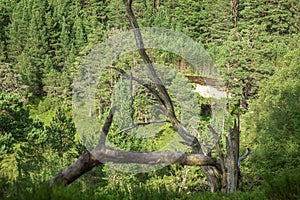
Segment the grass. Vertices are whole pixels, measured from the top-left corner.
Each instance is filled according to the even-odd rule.
[[[17,200],[29,199],[44,200],[52,199],[50,200],[63,199],[70,200],[74,199],[83,200],[87,199],[91,200],[95,199],[112,200],[118,199],[122,200],[147,199],[180,199],[203,200],[209,199],[214,200],[224,199],[233,200],[241,200],[278,199],[300,199],[299,179],[300,181],[299,169],[298,169],[280,173],[276,176],[270,174],[265,176],[262,185],[256,187],[251,191],[244,192],[238,191],[230,194],[218,193],[212,193],[205,191],[192,191],[184,190],[180,191],[171,189],[162,184],[156,186],[143,183],[136,183],[124,185],[110,184],[110,187],[94,184],[88,184],[80,180],[68,186],[56,186],[50,189],[49,187],[42,183],[33,183],[27,180],[18,181],[13,184],[7,184],[4,180],[0,180],[1,191],[0,199]]]
[[[193,191],[188,188],[186,189],[180,189],[177,187],[170,187],[163,178],[159,183],[154,180],[147,182],[134,181],[125,176],[125,179],[120,182],[110,180],[109,184],[102,182],[96,183],[92,183],[88,181],[87,177],[84,177],[67,186],[55,186],[51,188],[43,182],[39,183],[30,181],[30,179],[20,179],[14,182],[10,182],[0,177],[0,199],[18,200],[35,199],[40,200],[53,199],[77,199],[75,200],[87,199],[91,200],[95,199],[112,200],[123,199],[130,200],[141,199],[145,200],[149,199],[183,199],[202,200],[211,199],[246,200],[275,199],[293,200],[300,199],[300,168],[297,169],[286,170],[281,173],[275,174],[265,174],[262,183],[259,185],[251,187],[251,189],[243,188],[243,191],[237,191],[230,194],[220,193],[222,192],[213,193],[206,191]]]
[[[221,193],[197,192],[186,192],[172,191],[168,190],[164,187],[154,188],[150,188],[144,185],[129,187],[117,187],[109,188],[93,186],[84,187],[79,184],[73,184],[69,186],[65,187],[61,186],[57,186],[51,189],[45,186],[38,184],[35,185],[24,181],[23,182],[19,182],[12,186],[8,187],[2,184],[1,186],[7,187],[5,193],[1,195],[1,199],[16,200],[25,200],[29,199],[44,200],[52,199],[50,200],[62,199],[69,200],[74,199],[83,200],[87,199],[91,200],[96,199],[107,200],[124,199],[163,199],[208,199],[240,199],[238,194],[226,195]]]

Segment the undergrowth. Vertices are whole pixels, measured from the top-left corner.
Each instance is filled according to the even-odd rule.
[[[300,198],[300,182],[299,184],[300,176],[299,169],[295,169],[275,175],[269,174],[265,175],[262,184],[253,188],[253,190],[245,192],[239,191],[231,194],[217,193],[212,193],[205,191],[199,191],[179,190],[168,188],[163,184],[161,184],[154,186],[147,183],[135,183],[124,185],[110,184],[110,187],[99,184],[88,184],[82,181],[78,181],[68,186],[57,186],[50,188],[44,183],[35,183],[24,179],[8,184],[3,178],[0,183],[1,189],[0,199],[16,200],[34,199],[39,200],[72,199],[81,200],[90,199],[88,200],[97,199],[109,200],[122,199],[144,199],[193,199],[197,200],[214,199],[263,199],[288,199],[295,200]]]

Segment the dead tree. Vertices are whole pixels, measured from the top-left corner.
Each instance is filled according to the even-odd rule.
[[[239,137],[240,133],[239,126],[239,121],[234,123],[234,127],[229,130],[229,134],[226,138],[226,154],[222,151],[220,143],[220,135],[210,125],[209,128],[214,137],[216,150],[218,158],[213,158],[209,152],[206,154],[203,149],[203,147],[197,138],[190,133],[177,117],[174,110],[173,103],[166,88],[156,72],[144,46],[143,39],[136,18],[132,9],[132,0],[123,0],[130,25],[133,30],[138,51],[146,66],[150,74],[151,83],[146,83],[136,77],[133,77],[119,68],[111,67],[119,72],[125,77],[130,78],[131,81],[135,81],[144,87],[152,93],[160,103],[159,108],[167,118],[167,121],[171,123],[174,130],[179,134],[186,144],[190,146],[192,150],[192,154],[187,154],[176,152],[144,152],[124,151],[116,150],[105,145],[106,137],[113,119],[114,108],[111,109],[104,125],[102,131],[98,145],[92,150],[83,154],[72,164],[64,170],[56,175],[49,181],[51,185],[59,183],[64,184],[69,184],[88,171],[97,166],[105,164],[106,162],[119,163],[159,164],[168,164],[171,162],[177,164],[199,166],[205,175],[210,186],[212,192],[218,191],[231,192],[235,191],[238,187],[239,175],[239,162],[246,158],[249,154],[239,159]],[[101,157],[101,162],[97,159]]]

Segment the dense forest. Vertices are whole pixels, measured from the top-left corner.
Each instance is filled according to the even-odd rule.
[[[300,199],[300,56],[300,0],[213,0],[136,0],[131,4],[135,16],[130,16],[125,1],[119,0],[0,0],[0,199],[209,199]],[[220,187],[213,193],[205,170],[212,166],[190,166],[178,163],[170,164],[145,173],[139,173],[114,167],[109,164],[96,167],[85,173],[70,185],[57,184],[50,187],[46,184],[57,174],[75,161],[89,149],[78,132],[80,128],[74,119],[74,81],[89,55],[102,43],[135,27],[131,17],[135,17],[140,28],[147,27],[159,27],[186,35],[202,47],[214,62],[224,83],[223,89],[227,93],[225,107],[221,117],[214,115],[210,108],[215,104],[214,100],[197,95],[190,110],[182,112],[172,93],[170,98],[174,105],[174,113],[193,122],[193,127],[198,134],[194,136],[205,143],[204,154],[217,159],[216,163],[222,163],[222,156],[227,150],[228,141],[225,137],[238,120],[239,143],[240,149],[239,156],[248,155],[239,165],[240,170],[238,188],[229,194]],[[158,49],[148,49],[144,51],[129,52],[116,57],[98,78],[95,98],[96,106],[89,114],[95,116],[100,131],[109,119],[111,105],[119,106],[122,110],[116,113],[123,122],[113,121],[107,136],[113,146],[125,151],[146,152],[155,152],[165,148],[165,144],[177,137],[176,132],[167,119],[159,128],[154,124],[149,123],[156,113],[159,120],[163,119],[160,113],[150,112],[151,106],[164,101],[155,97],[155,90],[146,84],[132,88],[132,75],[130,81],[124,82],[121,75],[143,64],[146,54],[152,61],[173,68],[167,72],[157,70],[158,77],[164,75],[166,83],[172,75],[177,88],[182,91],[188,86],[195,88],[195,84],[182,81],[179,77],[201,76],[187,60],[173,53]],[[127,133],[125,124],[131,124],[131,118],[134,130],[138,124],[149,128],[145,132],[153,132],[153,137],[136,137],[135,132]],[[222,130],[218,127],[215,136],[219,137],[217,144],[209,133],[207,126],[222,118]],[[124,86],[130,88],[129,96],[122,95],[125,90]],[[195,153],[188,146],[184,153]],[[185,142],[179,141],[176,147],[180,147]],[[251,150],[251,154],[247,155],[247,148]],[[87,130],[90,127],[80,127]]]

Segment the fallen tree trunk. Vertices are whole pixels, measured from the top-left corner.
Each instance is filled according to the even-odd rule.
[[[60,184],[66,185],[70,184],[87,172],[93,169],[94,167],[99,166],[103,164],[97,159],[89,152],[86,152],[78,158],[75,162],[59,173],[57,174],[49,180],[49,184],[50,186]]]
[[[108,117],[103,127],[99,143],[94,149],[89,152],[87,151],[82,155],[72,164],[49,180],[50,185],[57,184],[63,184],[67,185],[71,183],[85,173],[89,171],[95,167],[109,162],[114,163],[123,163],[128,164],[132,163],[145,164],[174,164],[186,165],[201,166],[214,166],[219,169],[221,168],[217,160],[210,157],[198,154],[187,154],[176,152],[144,152],[124,151],[116,150],[112,148],[105,146],[106,137],[109,131],[113,118],[114,108],[112,108]]]
[[[196,154],[185,154],[174,152],[135,152],[129,151],[127,152],[115,150],[108,148],[101,149],[97,147],[91,152],[86,152],[78,158],[78,160],[56,175],[49,181],[50,185],[57,184],[63,184],[67,185],[71,183],[87,172],[93,169],[94,167],[99,166],[107,162],[115,163],[119,164],[123,163],[128,164],[132,163],[143,164],[148,164],[152,165],[157,164],[175,164],[195,166],[214,166],[220,168],[219,164],[213,159],[209,157]],[[106,162],[100,162],[97,158],[102,156],[101,160],[103,160]],[[97,156],[94,156],[95,152]]]

